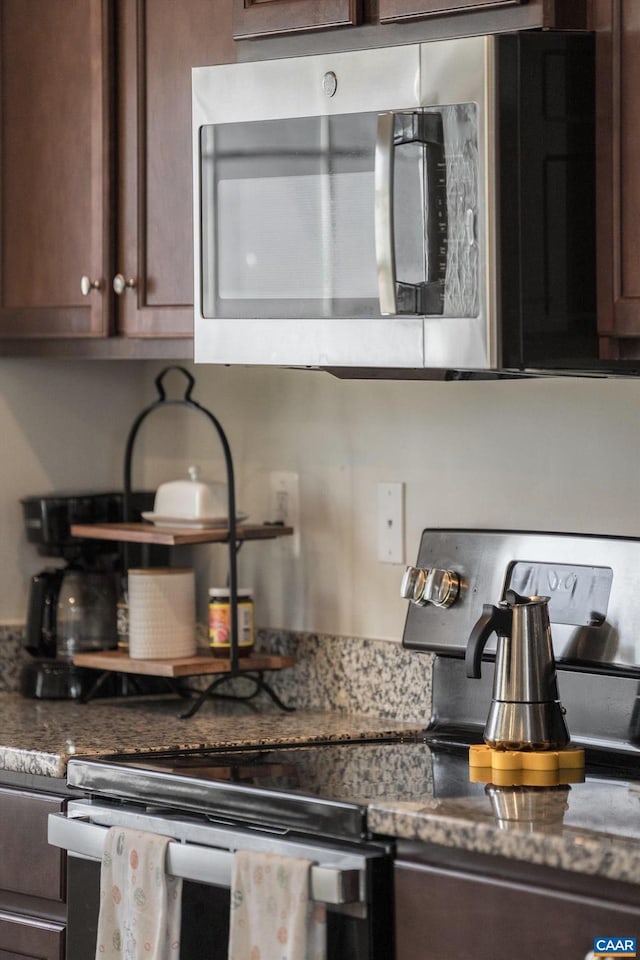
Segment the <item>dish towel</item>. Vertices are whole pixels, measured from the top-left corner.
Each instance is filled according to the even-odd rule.
[[[235,853],[232,874],[229,951],[227,960],[326,960],[326,907],[310,900],[310,870],[312,863],[308,860],[241,850]]]
[[[100,883],[100,903],[96,955],[97,960],[178,960],[180,952],[180,936],[182,880],[166,874],[165,865],[169,837],[118,827],[111,827],[107,834],[102,860]]]

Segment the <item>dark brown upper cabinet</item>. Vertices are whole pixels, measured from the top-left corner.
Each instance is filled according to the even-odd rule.
[[[295,32],[357,25],[362,21],[361,0],[233,0],[233,36],[236,40],[285,34]]]
[[[598,312],[601,353],[605,359],[640,359],[640,172],[637,147],[640,136],[640,6],[636,0],[596,0],[594,7],[594,25],[596,32],[596,55],[598,64],[596,98],[596,126],[597,214]]]
[[[475,19],[474,32],[492,33],[507,30],[541,28],[584,29],[588,23],[588,0],[379,0],[379,19],[381,23],[395,23],[409,19],[439,18],[450,17],[450,31],[456,33],[456,22],[465,30],[472,24],[468,17],[463,19],[464,14],[473,14]]]
[[[117,242],[112,284],[116,284],[118,331],[129,337],[193,337],[193,226],[192,203],[191,67],[234,60],[234,46],[231,39],[231,5],[209,0],[122,0],[116,5],[117,93]]]
[[[471,11],[485,11],[499,8],[519,6],[527,0],[380,0],[380,22],[392,22],[407,18],[424,17],[463,13]]]
[[[108,6],[97,0],[2,0],[0,44],[0,116],[2,255],[0,261],[0,337],[103,337],[111,333],[110,296],[105,284],[111,270],[110,242],[112,191],[109,143],[112,133],[108,68],[111,55]],[[84,298],[81,292],[81,277],[102,287]]]
[[[191,340],[193,318],[191,114],[191,67],[234,59],[230,5],[209,0],[49,0],[1,0],[2,30],[0,108],[2,256],[0,263],[0,339],[32,339]]]
[[[315,31],[340,27],[353,27],[361,24],[380,27],[386,24],[397,24],[403,21],[419,20],[430,21],[435,38],[538,28],[583,29],[586,25],[589,0],[233,0],[233,36],[237,40]],[[429,39],[422,31],[420,39]]]

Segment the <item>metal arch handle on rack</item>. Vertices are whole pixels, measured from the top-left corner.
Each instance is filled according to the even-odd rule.
[[[232,676],[239,674],[238,639],[236,514],[234,469],[230,447],[225,433],[220,423],[212,413],[194,400],[191,396],[195,383],[193,376],[184,367],[174,365],[164,368],[155,379],[158,398],[138,415],[130,430],[125,451],[124,476],[123,518],[125,523],[131,521],[131,467],[134,444],[141,425],[152,412],[165,406],[184,406],[199,412],[204,415],[215,428],[223,450],[226,470],[228,499],[228,543],[230,618],[230,659]],[[163,382],[166,375],[172,371],[178,371],[186,377],[187,384],[183,398],[168,400]],[[194,711],[190,711],[182,716],[190,716]],[[125,558],[125,568],[128,566]]]

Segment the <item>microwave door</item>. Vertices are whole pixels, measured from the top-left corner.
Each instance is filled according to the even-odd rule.
[[[201,223],[202,270],[202,301],[204,317],[312,319],[379,316],[373,230],[373,166],[376,114],[320,116],[203,126],[200,140],[202,210]]]

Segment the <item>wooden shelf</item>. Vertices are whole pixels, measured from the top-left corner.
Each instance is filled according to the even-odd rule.
[[[70,529],[72,536],[97,540],[104,540],[153,544],[173,546],[179,545],[205,543],[219,543],[228,541],[228,528],[224,527],[201,530],[191,530],[180,527],[159,527],[147,522],[132,523],[84,524],[73,524]],[[273,539],[293,535],[293,528],[276,524],[253,524],[241,523],[236,526],[236,541]]]
[[[232,667],[229,660],[206,655],[198,655],[186,658],[168,659],[133,659],[118,650],[110,650],[93,653],[82,653],[74,656],[73,661],[75,666],[99,670],[151,676],[175,678],[201,675],[230,673]],[[239,669],[244,672],[271,670],[278,670],[293,666],[295,662],[294,657],[270,655],[253,654],[239,660]]]

